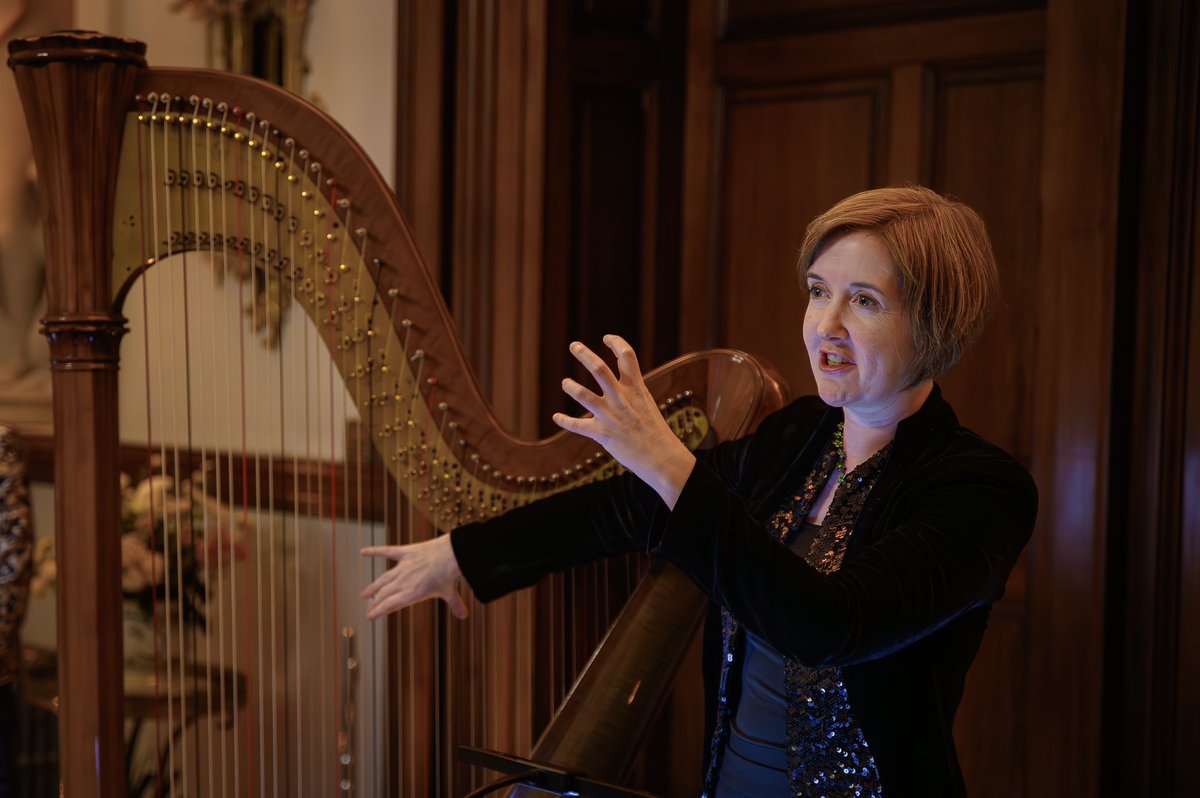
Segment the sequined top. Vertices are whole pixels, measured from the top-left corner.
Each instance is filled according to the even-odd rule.
[[[882,796],[878,771],[868,743],[856,721],[839,667],[809,668],[793,657],[785,657],[787,772],[791,795],[799,798],[845,796]],[[826,575],[839,569],[860,511],[892,449],[890,443],[850,473],[838,486],[816,538],[804,558],[809,565]],[[729,739],[732,718],[736,710],[729,700],[728,682],[745,632],[727,609],[722,611],[722,658],[716,724],[710,746],[710,758],[703,795],[721,797],[718,776]],[[818,494],[833,475],[839,455],[831,438],[800,489],[790,496],[768,521],[768,529],[786,545],[800,532]]]
[[[759,798],[765,795],[787,795],[790,791],[787,775],[785,668],[783,654],[753,632],[747,631],[744,637],[744,653],[742,657],[741,687],[718,780],[720,798]],[[805,521],[801,532],[789,541],[788,548],[798,556],[803,556],[810,549],[820,530],[818,526]]]

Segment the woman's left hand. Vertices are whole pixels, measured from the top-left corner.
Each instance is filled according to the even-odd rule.
[[[592,414],[591,418],[574,418],[561,413],[554,414],[553,421],[564,429],[586,436],[600,445],[616,460],[652,487],[672,510],[695,464],[695,457],[671,430],[644,382],[634,349],[618,335],[606,335],[602,340],[616,355],[620,379],[616,377],[601,358],[580,342],[571,343],[570,352],[592,375],[601,391],[599,395],[570,378],[562,380],[563,390]]]

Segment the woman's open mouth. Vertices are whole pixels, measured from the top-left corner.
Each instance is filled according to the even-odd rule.
[[[837,372],[845,371],[856,364],[847,357],[836,353],[821,351],[819,358],[819,365],[822,371]]]

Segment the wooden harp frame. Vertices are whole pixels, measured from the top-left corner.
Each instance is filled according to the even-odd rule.
[[[48,307],[43,329],[52,350],[55,431],[56,533],[60,556],[58,612],[61,774],[65,795],[125,796],[125,782],[117,396],[117,367],[126,323],[120,309],[132,282],[167,254],[204,248],[184,218],[168,218],[180,228],[132,261],[118,215],[122,204],[119,165],[130,149],[130,128],[139,124],[184,130],[209,124],[221,108],[221,132],[264,168],[299,174],[316,228],[349,243],[356,259],[349,267],[333,258],[309,258],[309,273],[241,246],[240,256],[279,269],[313,321],[330,332],[329,351],[356,352],[355,330],[372,329],[388,340],[405,339],[402,362],[419,352],[425,373],[438,372],[436,404],[425,381],[409,372],[407,401],[423,427],[439,433],[433,444],[464,458],[455,472],[481,506],[421,499],[428,525],[436,532],[580,482],[609,476],[616,468],[587,439],[561,434],[539,441],[519,440],[502,429],[475,383],[439,291],[423,265],[394,194],[348,134],[318,109],[273,85],[211,70],[147,69],[143,43],[91,33],[63,32],[10,44],[10,57],[30,125],[44,198]],[[532,755],[613,780],[620,778],[662,697],[702,614],[699,596],[678,573],[657,568],[643,583]],[[786,391],[770,369],[744,353],[720,350],[685,357],[647,376],[652,391],[665,402],[697,407],[717,440],[742,435],[784,400]],[[353,398],[367,407],[390,401],[375,382],[381,362],[364,366],[347,353],[338,365]],[[664,653],[631,659],[605,655],[621,646],[647,646],[653,638]],[[380,318],[363,316],[355,307],[369,283],[373,309],[391,305]],[[367,421],[371,439],[386,438],[386,424]],[[255,205],[246,218],[269,219],[272,211]],[[490,466],[486,480],[478,479],[479,462]],[[391,792],[399,793],[399,777],[391,776]]]

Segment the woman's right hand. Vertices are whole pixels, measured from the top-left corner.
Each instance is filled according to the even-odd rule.
[[[423,542],[405,545],[365,547],[360,551],[364,556],[381,557],[396,561],[395,565],[383,573],[361,592],[361,597],[368,600],[366,617],[373,620],[428,598],[442,598],[455,618],[467,618],[468,608],[457,589],[457,584],[462,575],[451,546],[449,535],[442,535]]]

